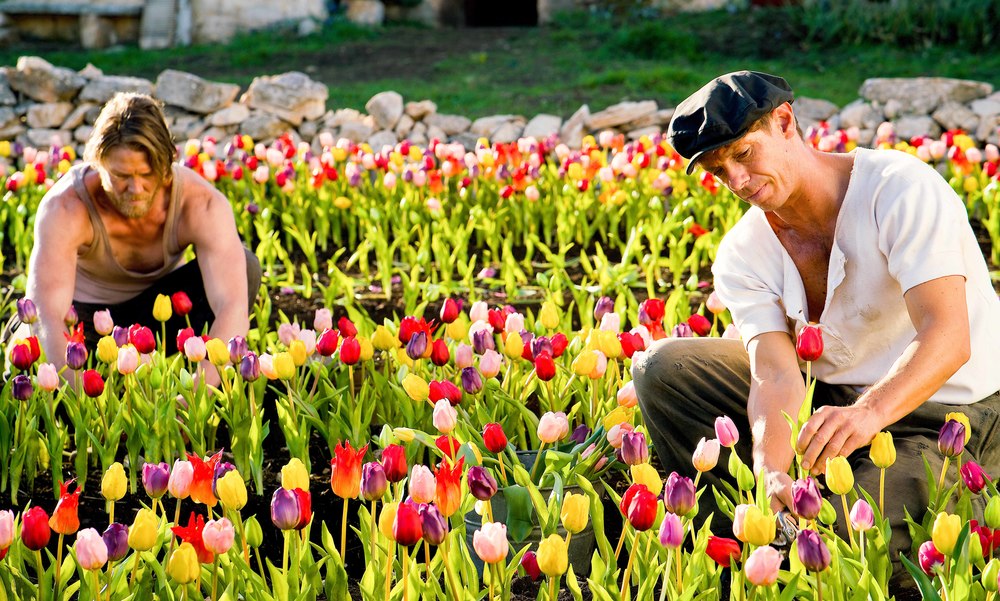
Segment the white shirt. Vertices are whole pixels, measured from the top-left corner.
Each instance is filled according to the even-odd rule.
[[[916,158],[900,151],[857,149],[847,192],[838,216],[829,267],[827,299],[819,320],[823,330],[824,353],[812,366],[814,376],[827,383],[865,387],[883,378],[916,334],[902,295],[910,288],[945,275],[964,275],[971,336],[971,358],[930,399],[937,402],[968,405],[1000,390],[1000,303],[992,286],[986,263],[971,227],[964,204],[938,173]],[[798,270],[767,221],[763,210],[751,208],[722,240],[713,269],[717,293],[730,310],[745,345],[760,333],[779,331],[795,336],[808,321],[805,289]]]

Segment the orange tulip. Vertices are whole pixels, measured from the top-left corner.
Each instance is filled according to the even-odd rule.
[[[216,467],[222,456],[222,450],[205,460],[193,454],[186,455],[193,468],[193,474],[189,490],[190,498],[197,503],[201,503],[213,508],[218,502],[212,490]]]
[[[437,468],[435,473],[436,485],[435,501],[441,514],[447,518],[454,514],[461,504],[461,482],[463,471],[464,457],[460,457],[458,461],[449,467],[448,462],[443,461]]]
[[[54,510],[52,515],[49,519],[49,525],[52,530],[60,534],[65,535],[73,534],[78,531],[80,527],[80,523],[78,515],[79,498],[80,490],[78,489],[71,493],[69,492],[69,487],[74,481],[72,480],[60,485],[60,497]]]
[[[336,495],[345,499],[357,498],[360,493],[360,484],[363,459],[368,448],[367,444],[357,450],[353,449],[349,441],[337,445],[334,449],[334,457],[331,461],[331,488]]]

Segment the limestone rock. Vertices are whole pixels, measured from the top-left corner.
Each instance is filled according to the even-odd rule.
[[[431,133],[432,129],[440,130],[444,135],[440,138],[443,139],[448,136],[454,136],[469,129],[472,121],[464,116],[435,113],[423,118],[428,127],[428,136],[432,138],[436,136]]]
[[[346,15],[347,19],[353,23],[366,26],[381,25],[385,18],[385,5],[380,0],[351,0],[348,4]]]
[[[386,129],[384,130],[378,131],[371,135],[367,140],[368,145],[376,152],[381,151],[384,146],[394,147],[398,141],[395,133],[390,130]]]
[[[403,97],[395,91],[385,91],[377,94],[368,100],[365,107],[369,115],[373,116],[377,128],[384,130],[388,130],[393,129],[404,112]]]
[[[435,125],[428,125],[425,134],[428,140],[436,138],[439,140],[446,140],[448,137],[448,135],[442,128]]]
[[[71,102],[58,102],[54,103],[41,103],[30,106],[27,113],[27,124],[30,129],[50,129],[59,127],[66,119],[73,110],[74,106]]]
[[[658,129],[666,129],[674,113],[674,109],[661,109],[650,113],[634,121],[622,125],[621,130],[630,131],[655,127]]]
[[[239,86],[234,84],[211,82],[189,73],[169,69],[160,73],[156,81],[156,96],[166,104],[180,107],[194,113],[206,114],[215,112],[231,104],[239,91]]]
[[[840,115],[841,127],[846,128],[853,127],[857,127],[861,129],[876,129],[884,120],[884,115],[881,110],[877,109],[873,105],[862,100],[858,100],[842,108]]]
[[[72,132],[51,128],[29,128],[25,135],[30,145],[39,148],[47,148],[50,146],[62,146],[68,143],[72,140]]]
[[[269,141],[274,139],[289,130],[289,124],[276,115],[269,112],[261,111],[257,111],[252,114],[240,124],[240,129],[243,133],[248,135],[256,141]]]
[[[0,126],[0,139],[5,140],[12,140],[22,135],[26,132],[26,128],[18,119],[5,125]]]
[[[215,127],[225,127],[239,124],[250,117],[250,109],[244,104],[237,103],[217,111],[209,115],[206,119],[207,125]]]
[[[928,135],[934,138],[938,137],[942,131],[940,127],[930,116],[906,116],[898,119],[893,122],[897,137],[902,140],[908,140],[916,136]]]
[[[85,79],[70,69],[54,66],[42,58],[30,56],[21,56],[18,61],[16,68],[7,67],[3,68],[11,88],[35,100],[42,102],[55,102],[72,100],[86,83]]]
[[[994,91],[991,84],[969,80],[932,77],[921,77],[917,78],[873,78],[865,81],[859,91],[860,96],[869,101],[885,103],[894,98],[901,103],[901,114],[929,114],[946,102],[950,101],[964,104],[976,99],[986,97]]]
[[[346,108],[329,113],[324,116],[324,123],[327,127],[334,128],[350,123],[362,123],[370,126],[374,132],[374,120],[370,115],[365,115],[354,109]]]
[[[976,100],[970,103],[969,107],[973,112],[982,117],[991,115],[1000,114],[1000,93],[995,93],[985,98]]]
[[[373,132],[373,128],[368,124],[361,122],[345,122],[340,128],[339,137],[348,139],[355,143],[359,143],[367,140]]]
[[[112,98],[117,92],[134,92],[149,95],[153,95],[153,83],[147,79],[123,76],[102,76],[89,81],[80,92],[78,100],[103,104]]]
[[[616,104],[591,115],[586,121],[585,126],[592,131],[596,131],[611,128],[635,121],[657,110],[656,102],[651,100],[637,102],[627,101]]]
[[[316,121],[304,121],[298,128],[298,133],[302,139],[311,141],[315,138],[319,130],[319,123]]]
[[[85,144],[92,135],[93,129],[92,125],[81,125],[73,130],[73,140],[80,144]]]
[[[20,124],[20,119],[18,113],[13,109],[6,107],[0,107],[0,128],[6,129],[14,125]]]
[[[540,140],[545,138],[553,134],[558,134],[562,124],[562,119],[560,116],[548,114],[538,114],[527,123],[522,134],[525,137],[533,137]]]
[[[491,142],[502,143],[509,143],[517,141],[521,136],[524,129],[524,122],[523,119],[519,121],[510,121],[503,124],[495,130],[489,138]],[[472,148],[475,144],[467,146]]]
[[[102,109],[102,107],[98,105],[93,105],[85,112],[84,122],[91,125],[95,123],[99,116]]]
[[[839,109],[837,105],[826,100],[806,97],[796,97],[793,103],[794,111],[796,117],[803,117],[818,121],[828,119],[837,113]]]
[[[86,66],[78,71],[77,74],[88,80],[100,78],[105,76],[103,70],[88,62]]]
[[[273,76],[264,76],[255,78],[241,100],[251,108],[272,113],[291,124],[297,126],[304,120],[319,119],[326,111],[326,103],[329,93],[326,86],[313,80],[301,72],[293,71]]]
[[[181,141],[199,137],[206,128],[205,122],[196,115],[185,115],[187,116],[178,117],[170,128],[171,133],[175,140]]]
[[[413,118],[406,114],[403,114],[400,118],[395,127],[395,132],[400,139],[405,139],[413,129],[415,122]]]
[[[459,144],[468,149],[474,148],[479,138],[470,132],[466,131],[450,138],[450,142]]]
[[[946,129],[961,129],[968,132],[974,131],[979,127],[980,116],[962,104],[955,102],[944,102],[932,115],[933,119],[940,124]]]
[[[405,114],[414,119],[414,121],[420,121],[429,115],[437,112],[437,105],[432,101],[427,99],[416,102],[412,101],[405,104]]]
[[[886,118],[890,120],[894,120],[902,116],[903,110],[903,105],[898,99],[889,99],[884,105],[882,110]]]
[[[17,98],[14,92],[11,88],[5,74],[0,71],[0,106],[12,106],[17,104]]]
[[[980,140],[987,143],[1000,144],[1000,119],[1000,115],[982,116],[975,136]]]
[[[478,137],[484,137],[492,141],[499,141],[494,139],[496,132],[502,127],[510,123],[520,123],[522,129],[524,124],[524,118],[516,115],[492,115],[494,116],[483,117],[476,120],[468,128],[469,132]]]
[[[60,129],[69,131],[74,130],[78,127],[83,124],[89,111],[98,105],[91,103],[84,103],[76,106],[73,110],[60,125]]]
[[[578,148],[581,146],[584,133],[584,126],[590,115],[589,106],[584,104],[561,126],[559,138],[567,145],[572,148]]]

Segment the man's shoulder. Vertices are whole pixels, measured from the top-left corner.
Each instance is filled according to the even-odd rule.
[[[39,209],[39,216],[44,219],[58,218],[71,220],[75,218],[83,219],[88,217],[88,210],[75,185],[76,174],[72,171],[60,177],[46,193],[40,202]]]

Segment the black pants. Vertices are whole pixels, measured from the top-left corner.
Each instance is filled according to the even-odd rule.
[[[208,301],[202,276],[197,258],[173,271],[154,283],[151,287],[129,300],[116,304],[72,302],[83,325],[88,349],[95,349],[100,336],[93,327],[93,316],[95,312],[108,309],[115,324],[126,328],[136,323],[149,327],[158,337],[161,326],[153,317],[152,312],[155,299],[160,294],[169,296],[180,291],[186,292],[192,303],[192,310],[187,316],[196,334],[206,333],[215,317]],[[251,251],[245,249],[248,290],[248,307],[253,305],[260,287],[262,273],[259,261]],[[176,333],[188,325],[185,317],[174,314],[166,323],[167,347],[171,352],[176,351]]]
[[[747,413],[750,379],[749,358],[740,341],[715,338],[674,338],[659,341],[634,363],[632,374],[641,410],[657,454],[667,472],[674,471],[693,477],[692,454],[701,437],[714,438],[714,422],[717,416],[727,415],[733,419],[741,435],[735,450],[744,461],[750,462],[752,442]],[[938,433],[948,412],[963,412],[970,420],[972,432],[963,460],[971,459],[981,464],[988,475],[1000,475],[1000,392],[971,405],[948,405],[928,401],[889,428],[897,451],[897,462],[886,471],[886,515],[893,529],[889,549],[898,575],[902,575],[898,558],[901,552],[916,560],[904,517],[905,509],[918,523],[926,511],[929,497],[923,459],[927,459],[935,476],[940,473],[943,459],[937,448]],[[869,448],[864,446],[847,457],[854,471],[856,484],[878,499],[880,470],[869,460]],[[826,405],[845,406],[853,403],[859,394],[851,387],[818,382],[814,395],[814,407]],[[702,482],[718,486],[723,479],[730,480],[724,452],[716,469],[702,475]],[[699,516],[705,517],[715,509],[712,494],[703,494]],[[974,506],[982,512],[982,497],[975,497]],[[732,535],[714,525],[712,529],[722,536]],[[949,482],[954,483],[955,468],[949,468]],[[841,502],[832,502],[841,515]],[[840,515],[841,531],[846,536],[843,519]]]

